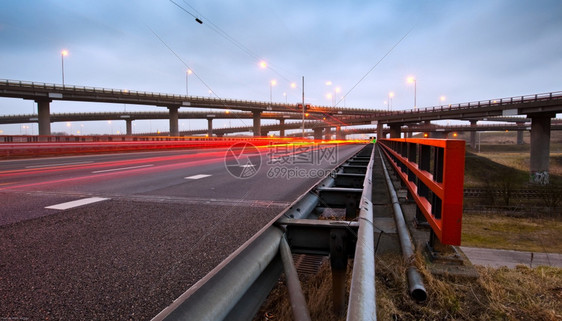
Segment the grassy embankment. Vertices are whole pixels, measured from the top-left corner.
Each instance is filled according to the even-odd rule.
[[[552,211],[545,209],[536,211],[531,215],[518,215],[516,211],[509,215],[491,212],[485,213],[464,213],[463,218],[463,228],[462,243],[466,246],[471,246],[541,252],[562,253],[562,213],[558,213],[559,209]],[[515,145],[515,133],[484,133],[480,151],[467,148],[465,167],[465,188],[479,188],[502,189],[506,191],[520,189],[541,189],[541,187],[529,184],[529,170],[530,148],[527,133],[525,137],[527,144],[521,145]],[[547,191],[562,187],[562,133],[554,133],[551,141],[550,176],[551,186],[543,189]],[[536,208],[545,207],[545,199],[536,199],[532,200],[510,198],[510,205],[514,205],[524,209],[526,206]],[[478,202],[499,206],[505,206],[505,200],[501,197],[488,195],[486,199],[465,199],[465,206],[471,206]]]

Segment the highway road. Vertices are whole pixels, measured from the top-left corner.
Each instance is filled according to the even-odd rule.
[[[232,149],[212,149],[93,155],[0,161],[0,301],[0,318],[59,319],[150,319],[209,271],[342,160],[347,158],[360,149],[363,145],[336,145],[286,146],[256,148],[244,144]]]

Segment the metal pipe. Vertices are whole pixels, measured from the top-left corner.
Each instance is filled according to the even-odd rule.
[[[389,193],[390,193],[394,211],[394,216],[402,252],[404,261],[410,265],[407,271],[407,275],[410,295],[417,301],[423,301],[427,299],[427,293],[423,284],[423,280],[417,268],[413,265],[414,255],[414,247],[405,222],[403,213],[401,208],[395,191],[384,161],[382,153],[379,152],[384,173]]]
[[[375,254],[373,249],[374,245],[373,217],[372,198],[372,170],[374,162],[374,147],[373,147],[363,186],[364,190],[361,198],[360,207],[358,236],[354,258],[354,264],[348,305],[347,318],[348,321],[362,320],[376,320],[376,301],[375,278]]]
[[[285,237],[282,236],[279,249],[283,263],[283,267],[287,283],[288,292],[294,319],[297,321],[309,321],[311,320],[304,295],[303,294],[297,271],[294,265],[291,250]]]

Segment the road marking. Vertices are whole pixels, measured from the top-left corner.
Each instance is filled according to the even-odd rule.
[[[187,177],[185,177],[185,179],[189,179],[194,180],[205,178],[213,175],[205,174],[200,174],[196,175]]]
[[[94,171],[92,172],[93,174],[109,172],[124,170],[136,169],[140,168],[144,168],[154,166],[153,164],[148,164],[150,165],[145,165],[135,166],[131,167],[119,168],[104,170]]]
[[[53,167],[70,165],[74,165],[85,164],[94,163],[94,161],[84,161],[82,162],[63,163],[56,164],[40,165],[27,166],[25,167],[26,169],[39,168],[44,168]]]
[[[65,210],[68,209],[93,203],[102,201],[109,200],[109,198],[93,197],[89,198],[87,198],[79,200],[73,201],[68,202],[54,205],[45,207],[47,209]]]

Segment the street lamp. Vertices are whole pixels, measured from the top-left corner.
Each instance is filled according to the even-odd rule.
[[[278,82],[274,79],[270,81],[270,106],[272,103],[272,87],[276,85],[277,83]]]
[[[64,80],[64,57],[68,55],[68,50],[65,49],[61,51],[61,61],[62,79],[62,85],[64,86],[65,81]]]
[[[190,95],[188,93],[188,77],[191,73],[192,75],[192,70],[188,68],[186,72],[186,96]]]
[[[334,101],[332,93],[327,93],[326,96],[327,99],[332,101],[332,105],[334,104],[333,101]]]
[[[407,78],[407,82],[409,83],[413,83],[414,85],[414,109],[418,108],[417,107],[416,97],[417,95],[416,82],[416,78],[412,76],[410,76]]]
[[[336,87],[335,89],[335,93],[334,102],[335,100],[334,106],[338,103],[337,96],[337,95],[341,90],[341,88],[340,87]]]
[[[388,93],[388,99],[389,97],[388,102],[389,100],[388,106],[388,110],[390,111],[392,107],[392,99],[394,96],[395,95],[394,92],[392,92],[392,91]]]
[[[442,106],[443,104],[446,99],[447,98],[443,95],[441,96],[440,97],[440,102]]]

